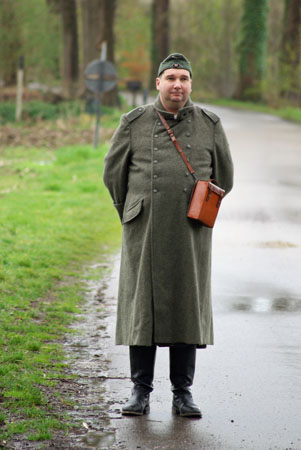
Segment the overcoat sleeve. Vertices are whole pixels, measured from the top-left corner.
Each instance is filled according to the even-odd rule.
[[[121,119],[119,126],[112,137],[110,149],[104,160],[104,168],[103,179],[104,183],[108,189],[113,200],[113,203],[118,212],[120,218],[122,221],[125,200],[127,192],[128,178],[128,169],[129,165],[131,148],[130,141],[130,134],[129,123],[124,115]]]
[[[219,186],[226,191],[226,195],[232,189],[233,185],[233,164],[228,142],[220,120],[219,119],[215,125],[214,140],[213,163],[213,176],[212,178],[216,180],[218,185]]]

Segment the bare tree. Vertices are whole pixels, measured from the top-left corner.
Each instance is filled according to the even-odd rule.
[[[221,42],[218,48],[218,52],[220,65],[217,78],[215,78],[218,83],[216,87],[219,96],[224,97],[230,97],[233,95],[235,88],[235,64],[233,63],[234,55],[233,37],[235,34],[235,22],[233,19],[235,15],[235,10],[237,7],[237,3],[233,0],[228,0],[221,5],[221,16],[222,20],[221,29]]]
[[[78,53],[78,42],[77,25],[76,4],[76,0],[61,0],[61,10],[63,26],[63,81],[64,93],[67,98],[72,98],[76,96],[78,78],[79,74]]]
[[[64,97],[69,99],[75,97],[77,93],[79,73],[78,44],[78,30],[77,23],[76,0],[46,0],[54,12],[61,14],[62,26],[62,39],[63,43],[62,64],[63,92]]]
[[[280,57],[280,80],[282,95],[288,98],[301,101],[301,0],[285,0],[284,18],[283,22],[282,45]]]
[[[101,46],[103,41],[103,30],[104,26],[103,13],[103,0],[81,0],[82,31],[83,55],[83,63],[85,68],[91,60],[99,59],[100,57]]]
[[[116,4],[116,0],[81,0],[82,21],[83,35],[83,60],[84,68],[92,61],[100,58],[100,54],[103,42],[107,42],[107,60],[114,63],[114,23]],[[113,106],[118,104],[118,96],[117,87],[115,89],[103,95],[103,102],[104,104]]]
[[[0,51],[0,75],[6,85],[13,85],[16,83],[17,63],[22,40],[21,37],[20,27],[16,24],[15,9],[15,5],[9,0],[3,0],[0,4],[0,38],[1,42]]]
[[[153,0],[152,7],[152,32],[151,51],[152,59],[150,79],[150,88],[153,89],[154,85],[154,80],[157,75],[158,66],[163,59],[168,56],[169,50],[169,0]]]

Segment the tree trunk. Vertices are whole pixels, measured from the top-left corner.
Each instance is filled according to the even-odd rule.
[[[247,100],[259,101],[261,98],[261,81],[263,76],[265,64],[265,54],[267,34],[267,15],[268,9],[267,4],[267,0],[244,0],[244,6],[241,30],[241,40],[239,48],[239,55],[240,77],[239,85],[236,97]]]
[[[63,96],[68,99],[75,98],[78,92],[79,74],[79,61],[78,34],[76,0],[46,0],[52,12],[61,16],[62,28],[62,62],[61,64],[63,92]]]
[[[222,69],[220,72],[219,81],[217,89],[219,97],[230,97],[233,93],[233,82],[232,84],[233,76],[232,49],[233,31],[232,33],[233,23],[232,19],[235,6],[232,0],[227,0],[223,5],[221,10],[223,19],[222,26],[222,37],[223,37],[220,48],[220,52],[219,58],[221,65]]]
[[[151,50],[152,60],[150,78],[150,89],[154,89],[155,85],[155,79],[157,76],[158,68],[162,60],[168,56],[169,50],[169,0],[153,0],[152,7],[152,46]]]
[[[105,0],[104,5],[104,26],[103,30],[104,34],[103,39],[107,44],[107,60],[114,63],[114,24],[116,5],[116,0]],[[108,92],[103,95],[103,104],[110,106],[120,106],[117,84],[115,88]]]
[[[285,0],[284,19],[283,23],[282,44],[280,59],[280,77],[281,95],[284,97],[301,102],[301,0]]]
[[[103,40],[104,16],[103,18],[103,0],[81,0],[82,28],[83,55],[83,59],[84,69],[92,61],[100,58],[101,45]]]
[[[0,14],[0,35],[1,39],[0,58],[0,76],[3,80],[5,85],[7,86],[16,84],[18,58],[21,46],[20,28],[16,26],[15,13],[15,4],[10,0],[2,0]]]
[[[61,0],[61,13],[63,29],[63,88],[64,96],[69,99],[75,97],[77,92],[77,84],[79,75],[78,56],[78,44],[77,23],[76,4],[76,0]]]
[[[114,23],[116,4],[116,0],[81,0],[82,21],[83,35],[83,58],[84,70],[90,62],[96,59],[100,59],[102,45],[105,41],[107,44],[107,52],[106,59],[114,64]],[[119,105],[117,86],[113,90],[104,94],[101,102],[106,105],[113,106]]]

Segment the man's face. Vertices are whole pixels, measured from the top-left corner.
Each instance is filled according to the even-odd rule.
[[[160,77],[156,78],[156,87],[160,94],[160,98],[163,105],[167,111],[175,113],[184,106],[191,92],[192,88],[192,82],[189,71],[182,69],[167,69],[162,73]]]

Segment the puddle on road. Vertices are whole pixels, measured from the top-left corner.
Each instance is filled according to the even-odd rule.
[[[295,244],[287,241],[266,241],[264,242],[258,242],[257,246],[260,248],[269,248],[274,249],[272,248],[279,249],[296,248],[299,246]]]
[[[301,188],[301,184],[299,180],[287,179],[281,179],[280,181],[279,179],[279,184],[283,186],[286,186],[296,188]]]
[[[233,302],[232,307],[233,310],[247,312],[263,313],[274,312],[296,312],[301,311],[301,298],[294,297],[289,295],[280,295],[273,298],[262,297],[240,296]]]
[[[115,436],[114,432],[106,432],[101,434],[97,433],[89,433],[82,438],[82,442],[90,447],[99,448],[111,448],[115,441]]]

